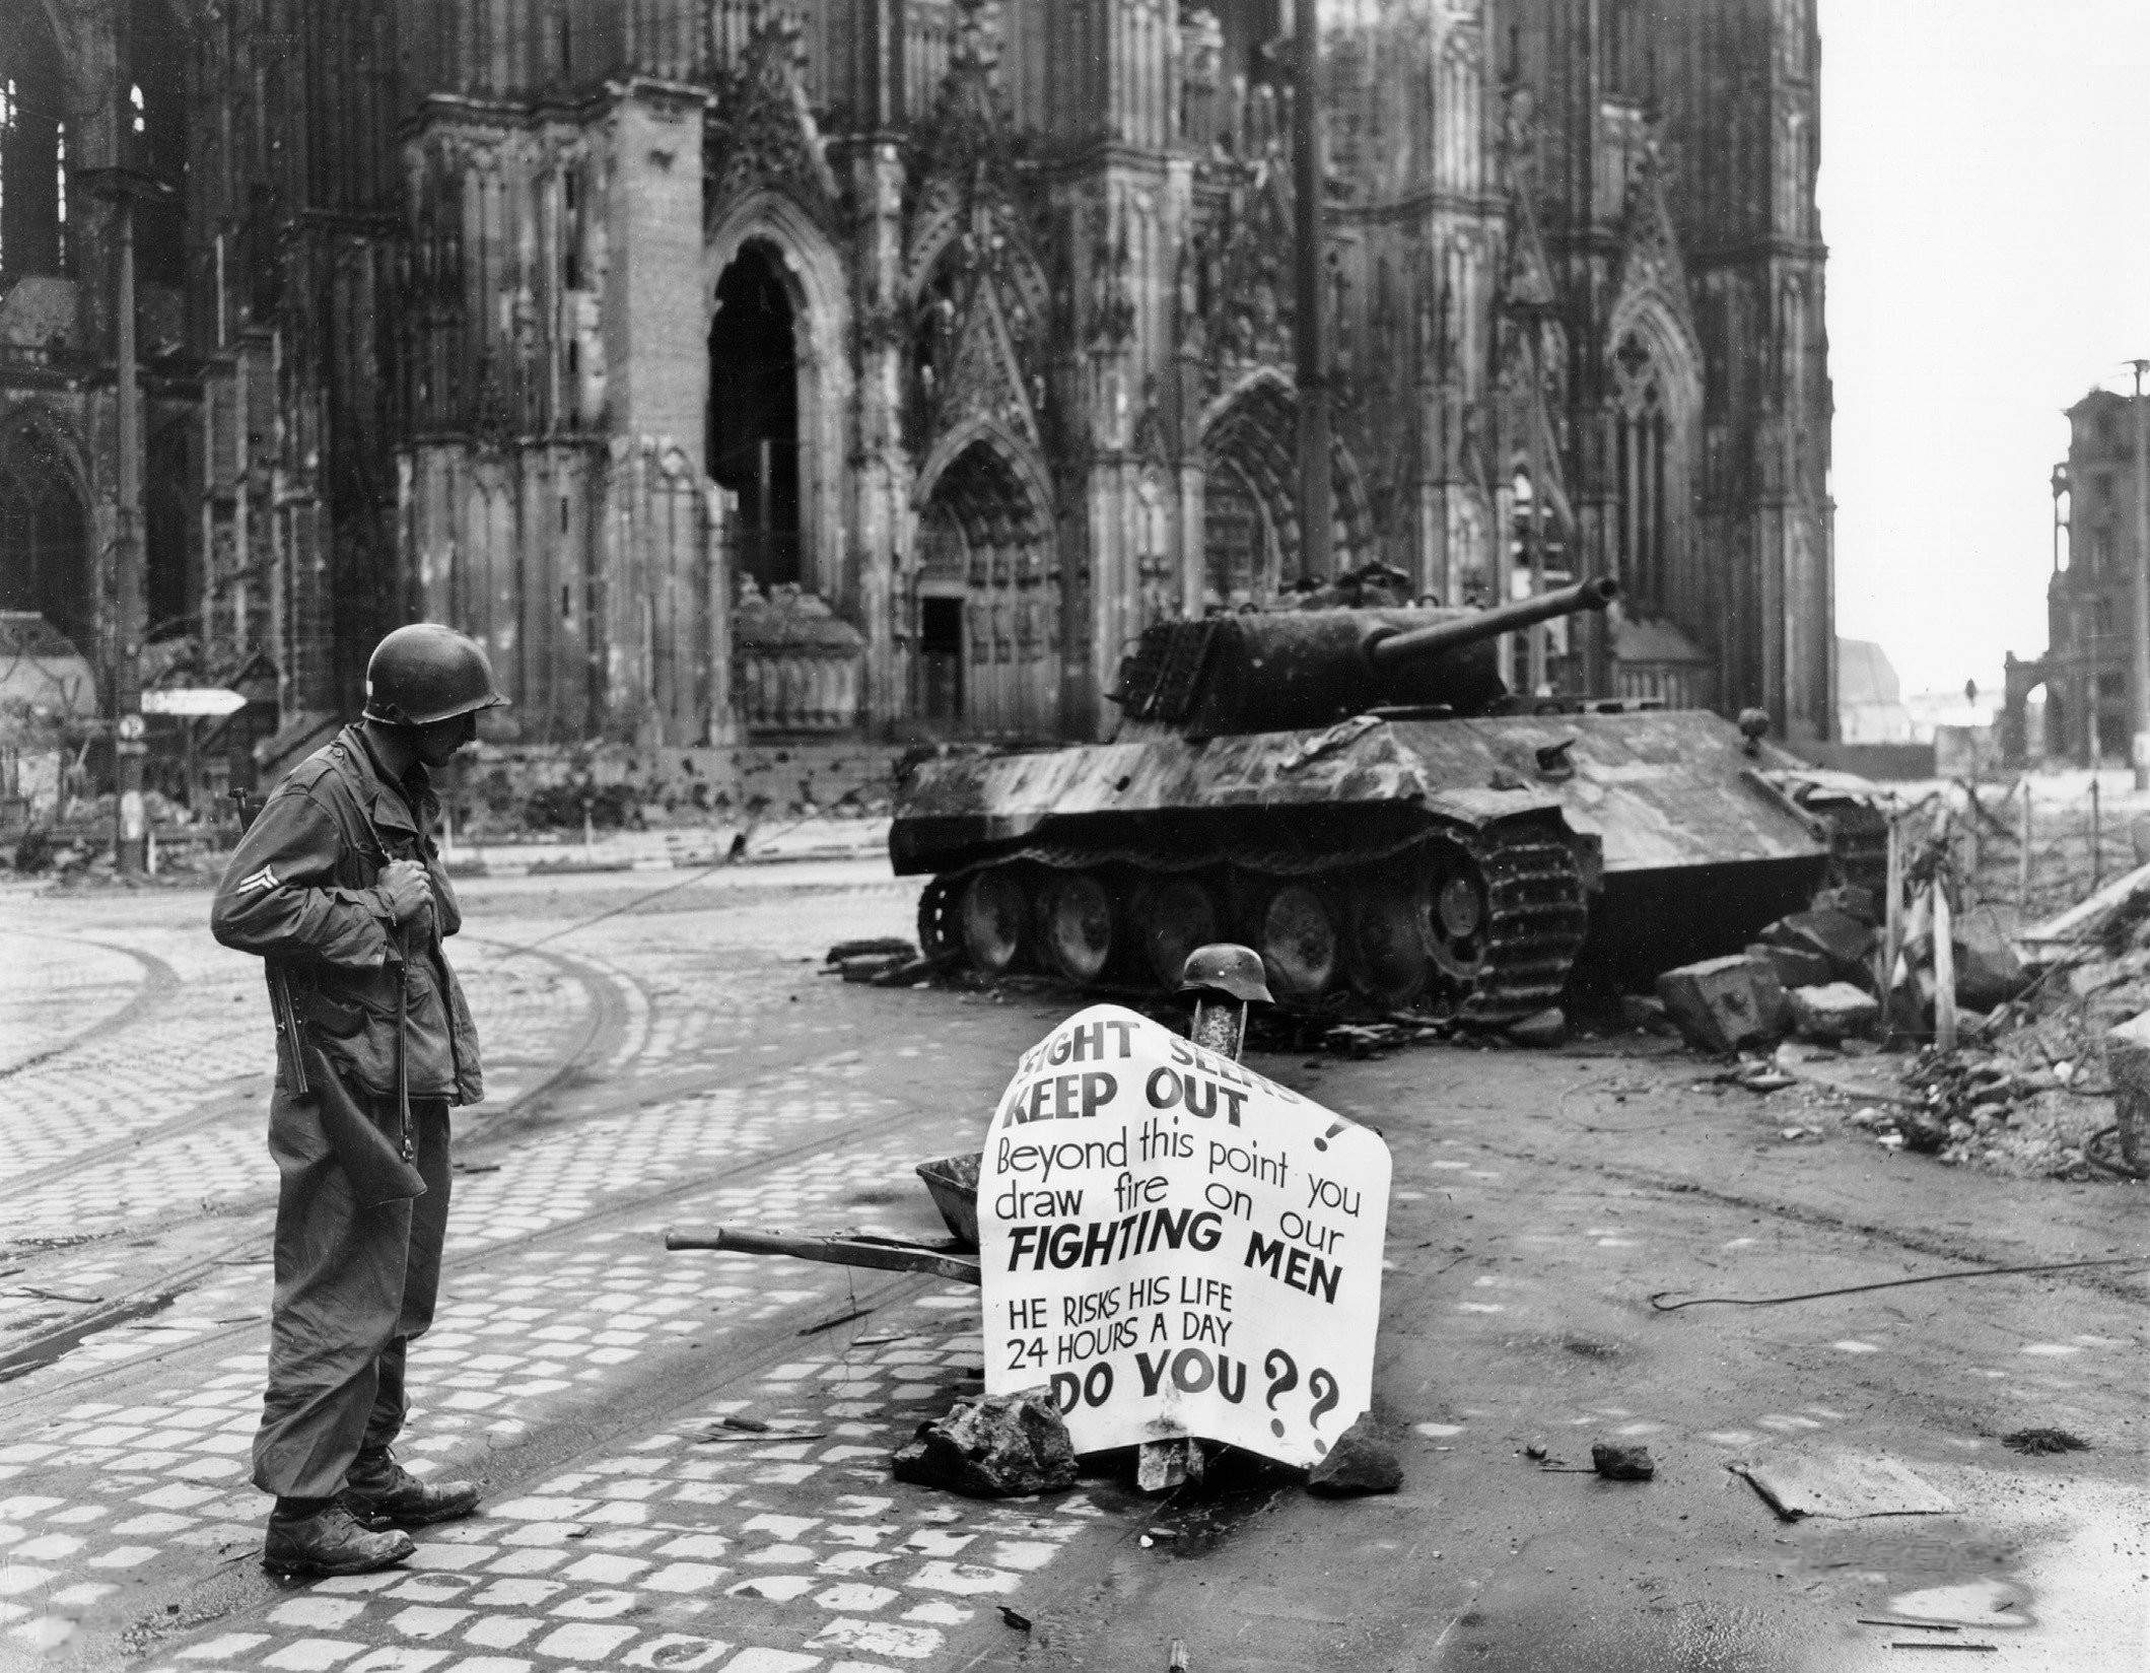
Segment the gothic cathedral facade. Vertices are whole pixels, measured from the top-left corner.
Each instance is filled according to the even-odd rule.
[[[604,737],[685,748],[756,733],[1039,740],[1103,735],[1120,654],[1154,619],[1272,601],[1298,581],[1289,0],[124,0],[0,0],[96,115],[93,13],[153,10],[185,45],[184,231],[163,402],[195,403],[198,509],[182,521],[177,587],[216,656],[274,667],[286,725],[350,708],[373,635],[414,616],[451,621],[489,644],[527,743]],[[1382,561],[1441,603],[1498,602],[1552,578],[1615,575],[1626,593],[1600,672],[1616,696],[1767,710],[1793,739],[1833,730],[1832,520],[1814,0],[1322,0],[1334,565]],[[88,457],[62,401],[4,434]],[[1573,690],[1582,660],[1555,644],[1535,674]],[[3,283],[35,240],[9,223]],[[95,470],[69,478],[97,525]]]

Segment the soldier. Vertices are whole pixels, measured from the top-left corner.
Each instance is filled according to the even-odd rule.
[[[475,737],[477,712],[501,704],[483,649],[447,627],[422,623],[390,632],[369,659],[365,713],[283,779],[241,841],[214,900],[211,929],[220,943],[264,958],[280,1042],[268,1138],[281,1178],[276,1226],[269,1382],[252,1456],[255,1485],[276,1496],[262,1559],[271,1570],[325,1574],[366,1573],[404,1561],[416,1549],[405,1529],[470,1515],[479,1496],[473,1483],[419,1481],[390,1452],[406,1415],[405,1353],[433,1318],[450,1190],[448,1106],[478,1102],[482,1091],[475,1029],[440,943],[459,928],[460,914],[431,833],[440,807],[427,777]]]

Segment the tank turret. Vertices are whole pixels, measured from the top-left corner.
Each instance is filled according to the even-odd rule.
[[[1155,624],[1122,663],[1115,693],[1126,722],[1204,737],[1322,727],[1357,713],[1384,707],[1443,707],[1458,715],[1484,714],[1509,693],[1497,670],[1494,642],[1500,636],[1546,620],[1605,608],[1618,594],[1618,582],[1602,577],[1488,611],[1424,608],[1335,608],[1248,613]]]

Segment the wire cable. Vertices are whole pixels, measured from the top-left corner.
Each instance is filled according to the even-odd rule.
[[[2150,1254],[2072,1262],[2009,1266],[1959,1271],[1809,1292],[1758,1298],[1708,1296],[1668,1303],[1662,1298],[1679,1292],[1670,1290],[1653,1293],[1648,1299],[1654,1310],[1668,1312],[1698,1305],[1713,1304],[1748,1307],[1767,1306],[1944,1281],[2130,1265],[2150,1264]]]

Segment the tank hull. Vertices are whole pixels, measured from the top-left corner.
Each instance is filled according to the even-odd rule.
[[[1396,943],[1413,921],[1433,940],[1433,981],[1461,1006],[1503,1015],[1559,992],[1577,960],[1624,978],[1738,946],[1813,893],[1831,863],[1827,830],[1769,776],[1767,762],[1729,722],[1701,711],[1442,717],[1365,714],[1323,729],[1191,739],[1168,731],[1113,744],[922,762],[899,792],[889,840],[896,872],[935,875],[934,911],[968,912],[961,880],[994,868],[1027,867],[1036,903],[1009,891],[996,907],[1009,933],[985,947],[987,967],[1028,932],[1023,914],[1051,909],[1065,933],[1066,873],[1092,872],[1087,919],[1109,941],[1108,914],[1138,910],[1165,877],[1213,873],[1218,912],[1230,919],[1240,895],[1271,899],[1278,879],[1308,879],[1339,935],[1395,980],[1362,980],[1350,957],[1340,957],[1329,985],[1295,984],[1301,1002],[1356,985],[1367,998],[1397,1001],[1411,961]],[[947,917],[931,929],[951,956],[974,952]],[[1042,963],[1082,976],[1086,960],[1049,955]],[[1129,961],[1106,952],[1099,971],[1129,978]],[[1228,925],[1260,947],[1260,925]],[[1490,927],[1456,937],[1475,912]],[[1386,967],[1360,943],[1389,949]]]

